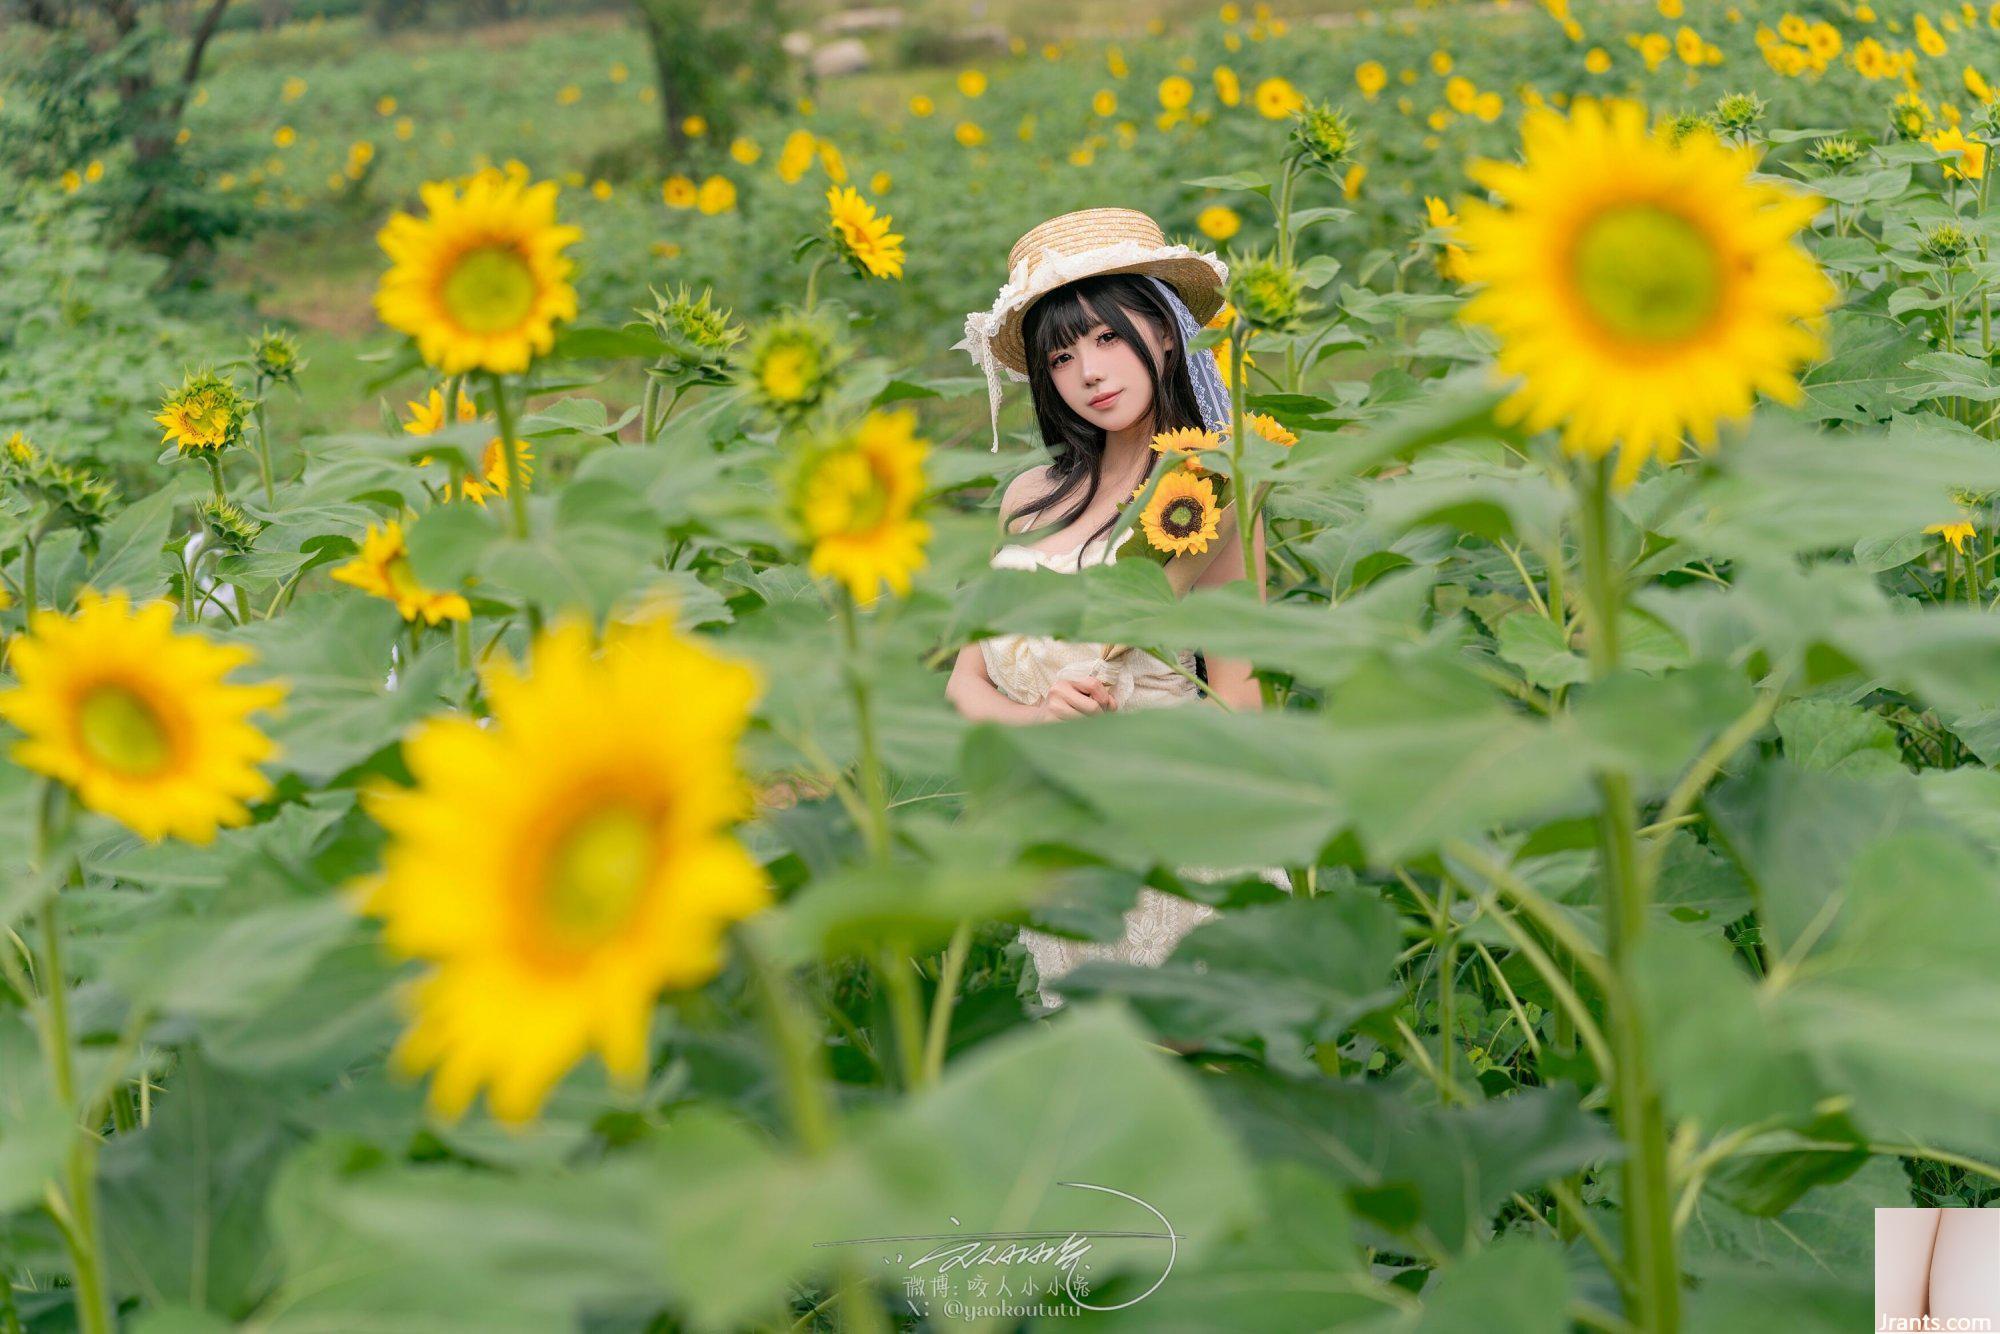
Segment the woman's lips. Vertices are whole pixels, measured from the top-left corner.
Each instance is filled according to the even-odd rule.
[[[1110,404],[1122,392],[1122,388],[1101,394],[1089,400],[1089,405],[1093,408],[1100,409]]]

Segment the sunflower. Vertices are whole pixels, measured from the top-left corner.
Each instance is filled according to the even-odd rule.
[[[1975,180],[1983,178],[1986,164],[1987,148],[1985,143],[1977,139],[1968,139],[1957,126],[1953,126],[1926,136],[1924,142],[1945,158],[1944,173],[1947,179],[1970,178]],[[1951,159],[1955,153],[1957,161]]]
[[[503,497],[507,495],[509,482],[506,455],[501,439],[497,435],[485,444],[476,473],[469,473],[462,478],[458,494],[484,507],[488,495]],[[529,441],[517,441],[517,463],[524,486],[530,482],[533,474],[534,454]]]
[[[1756,151],[1695,135],[1677,147],[1647,133],[1645,110],[1635,102],[1578,99],[1569,118],[1541,109],[1524,117],[1524,163],[1476,162],[1473,177],[1507,203],[1503,209],[1473,200],[1465,205],[1466,278],[1485,285],[1462,313],[1500,335],[1499,370],[1522,378],[1502,412],[1536,430],[1563,425],[1565,449],[1595,458],[1621,447],[1615,483],[1627,487],[1647,457],[1674,458],[1684,433],[1712,448],[1719,421],[1749,413],[1757,390],[1789,403],[1800,398],[1794,369],[1821,347],[1818,330],[1835,290],[1793,237],[1819,203],[1773,183],[1752,180]]]
[[[1219,533],[1220,510],[1211,480],[1177,467],[1161,476],[1151,500],[1141,512],[1140,523],[1148,539],[1157,550],[1173,555],[1204,552]]]
[[[167,394],[153,420],[165,428],[161,443],[175,442],[182,454],[208,449],[218,451],[240,442],[252,405],[228,378],[205,371],[186,375],[181,386]]]
[[[1963,554],[1966,541],[1976,536],[1976,529],[1971,522],[1961,519],[1956,521],[1931,524],[1924,529],[1924,534],[1937,534],[1950,544],[1955,553]]]
[[[1153,451],[1164,454],[1182,454],[1191,459],[1198,459],[1202,450],[1219,450],[1223,447],[1220,439],[1215,433],[1202,428],[1189,427],[1154,434],[1150,443]]]
[[[433,386],[426,399],[405,401],[409,416],[403,428],[409,434],[423,436],[434,434],[445,426],[445,409],[443,391]],[[460,423],[475,420],[478,414],[474,401],[461,390],[457,396],[456,418]]]
[[[769,412],[783,418],[798,417],[812,408],[825,396],[837,378],[847,350],[835,330],[816,315],[788,311],[762,326],[747,344],[740,358],[741,370],[753,397]]]
[[[900,278],[905,256],[901,245],[903,236],[888,231],[893,219],[887,214],[877,215],[873,207],[852,186],[832,186],[827,193],[831,233],[839,253],[862,275],[884,278]]]
[[[1466,256],[1462,247],[1450,241],[1444,241],[1437,249],[1433,257],[1437,272],[1444,281],[1457,283],[1464,281]],[[1442,200],[1436,197],[1425,197],[1426,223],[1430,229],[1447,232],[1457,227],[1459,219]]]
[[[1305,106],[1305,97],[1284,77],[1274,76],[1265,79],[1258,84],[1252,95],[1253,102],[1260,114],[1269,119],[1278,120],[1286,119]]]
[[[70,786],[85,806],[111,817],[152,842],[171,834],[197,844],[211,842],[218,827],[247,823],[246,802],[264,797],[272,788],[256,765],[276,754],[275,745],[247,719],[253,712],[278,708],[286,692],[282,683],[228,684],[224,677],[253,659],[246,647],[220,645],[196,634],[174,632],[174,604],[156,600],[134,608],[123,591],[104,596],[85,588],[73,616],[39,609],[11,646],[11,660],[19,685],[0,694],[0,715],[27,735],[11,751],[15,762]]]
[[[726,926],[764,908],[771,898],[767,875],[729,831],[754,805],[734,754],[759,686],[751,668],[717,656],[661,619],[610,626],[600,653],[583,623],[561,620],[535,641],[526,673],[503,661],[485,669],[490,725],[448,714],[426,722],[403,746],[414,787],[377,786],[363,793],[364,808],[389,834],[381,872],[360,882],[360,908],[384,921],[383,941],[394,953],[434,965],[409,994],[414,1018],[391,1057],[407,1075],[434,1071],[428,1101],[435,1113],[455,1120],[483,1087],[494,1116],[517,1125],[536,1116],[556,1081],[593,1049],[620,1082],[635,1084],[646,1071],[648,1030],[656,998],[664,989],[696,987],[720,970]]]
[[[1298,436],[1272,417],[1264,413],[1252,412],[1245,415],[1245,424],[1256,434],[1266,440],[1287,448],[1297,443]]]
[[[914,434],[915,413],[905,409],[871,412],[857,426],[839,436],[810,445],[801,453],[790,487],[794,521],[811,547],[810,572],[840,578],[858,603],[873,602],[885,582],[898,595],[908,594],[912,573],[923,566],[931,525],[913,516],[925,492],[924,461],[929,442]]]
[[[405,536],[400,521],[392,520],[381,526],[370,524],[360,553],[355,559],[332,571],[332,578],[393,602],[404,619],[414,621],[420,616],[432,626],[444,619],[469,620],[470,608],[463,595],[429,590],[418,581],[410,563]]]
[[[578,228],[556,223],[557,187],[553,181],[530,185],[525,171],[488,168],[458,183],[434,182],[422,186],[425,219],[397,211],[377,236],[392,261],[375,294],[375,309],[386,324],[415,338],[423,359],[449,375],[479,369],[497,373],[519,372],[553,345],[555,321],[575,318],[578,298],[568,279],[574,265],[561,251],[582,236]]]

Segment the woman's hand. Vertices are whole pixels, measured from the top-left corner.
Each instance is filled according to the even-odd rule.
[[[1114,697],[1109,687],[1094,678],[1066,678],[1057,679],[1037,708],[1036,721],[1049,722],[1116,709]]]

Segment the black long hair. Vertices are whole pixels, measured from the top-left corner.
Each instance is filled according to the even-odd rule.
[[[1003,528],[1018,516],[1040,514],[1058,505],[1081,488],[1082,496],[1058,519],[1046,521],[1060,531],[1089,508],[1100,486],[1107,432],[1083,419],[1064,402],[1048,364],[1052,355],[1103,323],[1138,352],[1152,383],[1153,430],[1159,432],[1204,426],[1173,310],[1149,278],[1131,272],[1087,276],[1053,290],[1027,308],[1023,332],[1030,386],[1039,426],[1052,456],[1049,490],[1013,515],[1003,516]],[[1134,315],[1150,320],[1161,340],[1164,354],[1157,366],[1133,322]],[[1101,538],[1116,521],[1116,513],[1084,541]]]

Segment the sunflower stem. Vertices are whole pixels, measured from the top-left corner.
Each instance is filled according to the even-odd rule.
[[[507,470],[508,494],[514,538],[524,541],[528,540],[530,532],[525,490],[521,473],[519,454],[520,443],[515,435],[513,411],[500,376],[488,371],[487,378],[494,400]]]
[[[260,475],[267,508],[275,508],[272,466],[267,421],[264,399],[265,381],[260,375],[255,382],[256,394],[253,411],[257,432]]]
[[[226,489],[219,459],[219,450],[204,451],[204,457],[211,473],[215,500],[218,506],[227,503]]]
[[[1232,321],[1230,333],[1231,361],[1231,410],[1232,422],[1230,435],[1231,487],[1235,500],[1238,534],[1245,575],[1255,589],[1260,603],[1265,599],[1263,581],[1254,561],[1253,517],[1247,513],[1250,501],[1242,484],[1242,442],[1244,433],[1246,380],[1243,364],[1244,341],[1240,321]]]
[[[644,392],[642,416],[642,443],[650,444],[654,442],[658,425],[658,412],[661,387],[661,380],[649,371]],[[653,369],[657,370],[664,361],[663,357]]]
[[[1627,1312],[1634,1325],[1650,1334],[1670,1334],[1679,1328],[1679,1279],[1664,1113],[1650,1065],[1648,1032],[1630,990],[1631,969],[1645,930],[1649,894],[1637,851],[1636,812],[1630,775],[1619,769],[1599,770],[1599,839],[1610,968],[1606,995],[1613,1062],[1612,1098],[1616,1124],[1628,1150],[1622,1165],[1625,1262],[1631,1277]],[[1591,462],[1583,499],[1580,550],[1589,620],[1588,646],[1593,678],[1601,680],[1618,670],[1620,658],[1618,618],[1624,589],[1623,573],[1614,569],[1610,538],[1611,459],[1607,456]]]
[[[38,538],[35,532],[30,532],[24,542],[23,571],[23,609],[25,614],[32,614],[37,607],[38,589]]]
[[[815,309],[818,278],[821,270],[828,261],[829,256],[822,253],[817,255],[808,272],[803,305],[803,311],[809,314]]]
[[[112,1329],[101,1263],[102,1250],[95,1208],[95,1139],[92,1131],[86,1128],[77,1102],[62,947],[63,931],[60,919],[61,886],[51,886],[40,913],[41,955],[40,966],[44,1047],[53,1086],[68,1118],[69,1143],[65,1151],[61,1203],[68,1216],[62,1231],[71,1258],[77,1322],[82,1334],[109,1334]],[[46,870],[66,807],[67,793],[52,780],[44,785],[36,820],[34,865],[37,876]]]
[[[972,934],[972,922],[968,920],[958,924],[945,952],[931,1011],[924,1052],[923,1075],[925,1083],[934,1083],[941,1075],[956,996]]]

